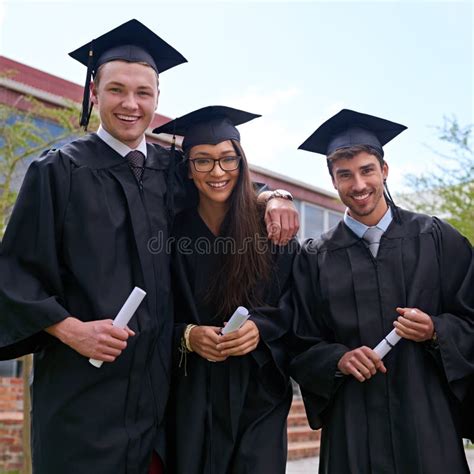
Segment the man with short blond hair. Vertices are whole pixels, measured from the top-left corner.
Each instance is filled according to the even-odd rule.
[[[185,61],[184,57],[138,21],[131,20],[70,54],[88,68],[80,125],[87,126],[92,108],[89,99],[98,110],[101,124],[98,131],[73,141],[59,149],[47,152],[29,168],[3,240],[0,253],[0,357],[7,358],[35,351],[32,391],[32,439],[34,474],[142,474],[148,472],[154,452],[154,472],[161,472],[159,457],[165,459],[164,422],[169,385],[173,321],[168,255],[164,252],[149,252],[149,241],[158,235],[167,240],[173,206],[171,196],[180,189],[180,182],[170,186],[173,176],[169,150],[145,142],[145,133],[153,119],[159,96],[157,75]],[[148,293],[126,329],[112,326],[112,320],[135,285]],[[107,362],[99,369],[90,364],[88,358]],[[100,80],[90,85],[91,77],[98,73]]]

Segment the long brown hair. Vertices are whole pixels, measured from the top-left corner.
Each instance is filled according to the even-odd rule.
[[[257,195],[252,183],[248,164],[244,151],[238,141],[231,140],[236,153],[241,157],[239,176],[235,187],[229,199],[229,207],[221,227],[220,236],[231,239],[235,244],[234,251],[224,253],[221,257],[221,263],[211,283],[205,298],[208,303],[217,304],[216,316],[225,318],[230,316],[239,305],[252,307],[262,304],[262,287],[269,280],[272,268],[272,258],[266,238],[266,232],[263,216],[264,209],[257,203]],[[268,245],[258,245],[259,241]]]

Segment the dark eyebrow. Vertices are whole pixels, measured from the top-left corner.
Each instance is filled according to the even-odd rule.
[[[190,157],[191,159],[199,157],[205,158],[209,158],[214,159],[214,155],[211,154],[203,151],[199,151],[192,157]],[[235,151],[229,149],[224,151],[220,153],[220,158],[232,157],[237,156],[235,152]]]
[[[369,163],[371,164],[364,165],[359,168],[362,170],[367,170],[372,168],[376,166],[375,165],[374,163]]]
[[[337,169],[336,174],[349,173],[351,173],[351,170],[349,169]]]

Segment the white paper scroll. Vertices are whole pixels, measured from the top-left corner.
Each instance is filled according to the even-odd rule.
[[[239,329],[246,322],[250,315],[247,309],[243,306],[239,306],[223,329],[221,330],[221,334],[224,335]]]
[[[397,335],[395,329],[393,329],[377,346],[373,349],[381,359],[401,340],[401,336]]]
[[[121,328],[125,328],[143,300],[146,295],[145,291],[137,287],[135,287],[127,299],[124,304],[115,318],[113,322],[113,326]],[[100,368],[104,362],[90,358],[89,361],[94,367]]]

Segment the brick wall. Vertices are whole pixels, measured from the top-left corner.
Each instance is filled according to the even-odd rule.
[[[21,378],[5,377],[0,377],[0,413],[7,412],[21,412],[23,408],[23,383]]]
[[[22,435],[23,416],[22,407],[23,386],[21,378],[0,377],[0,474],[12,471],[21,472],[23,460]],[[319,432],[312,431],[308,426],[302,402],[298,396],[294,398],[288,421],[289,459],[295,459],[318,455],[319,451]]]
[[[23,389],[22,380],[18,378],[0,377],[0,473],[21,470],[23,461],[22,434],[23,410]]]

